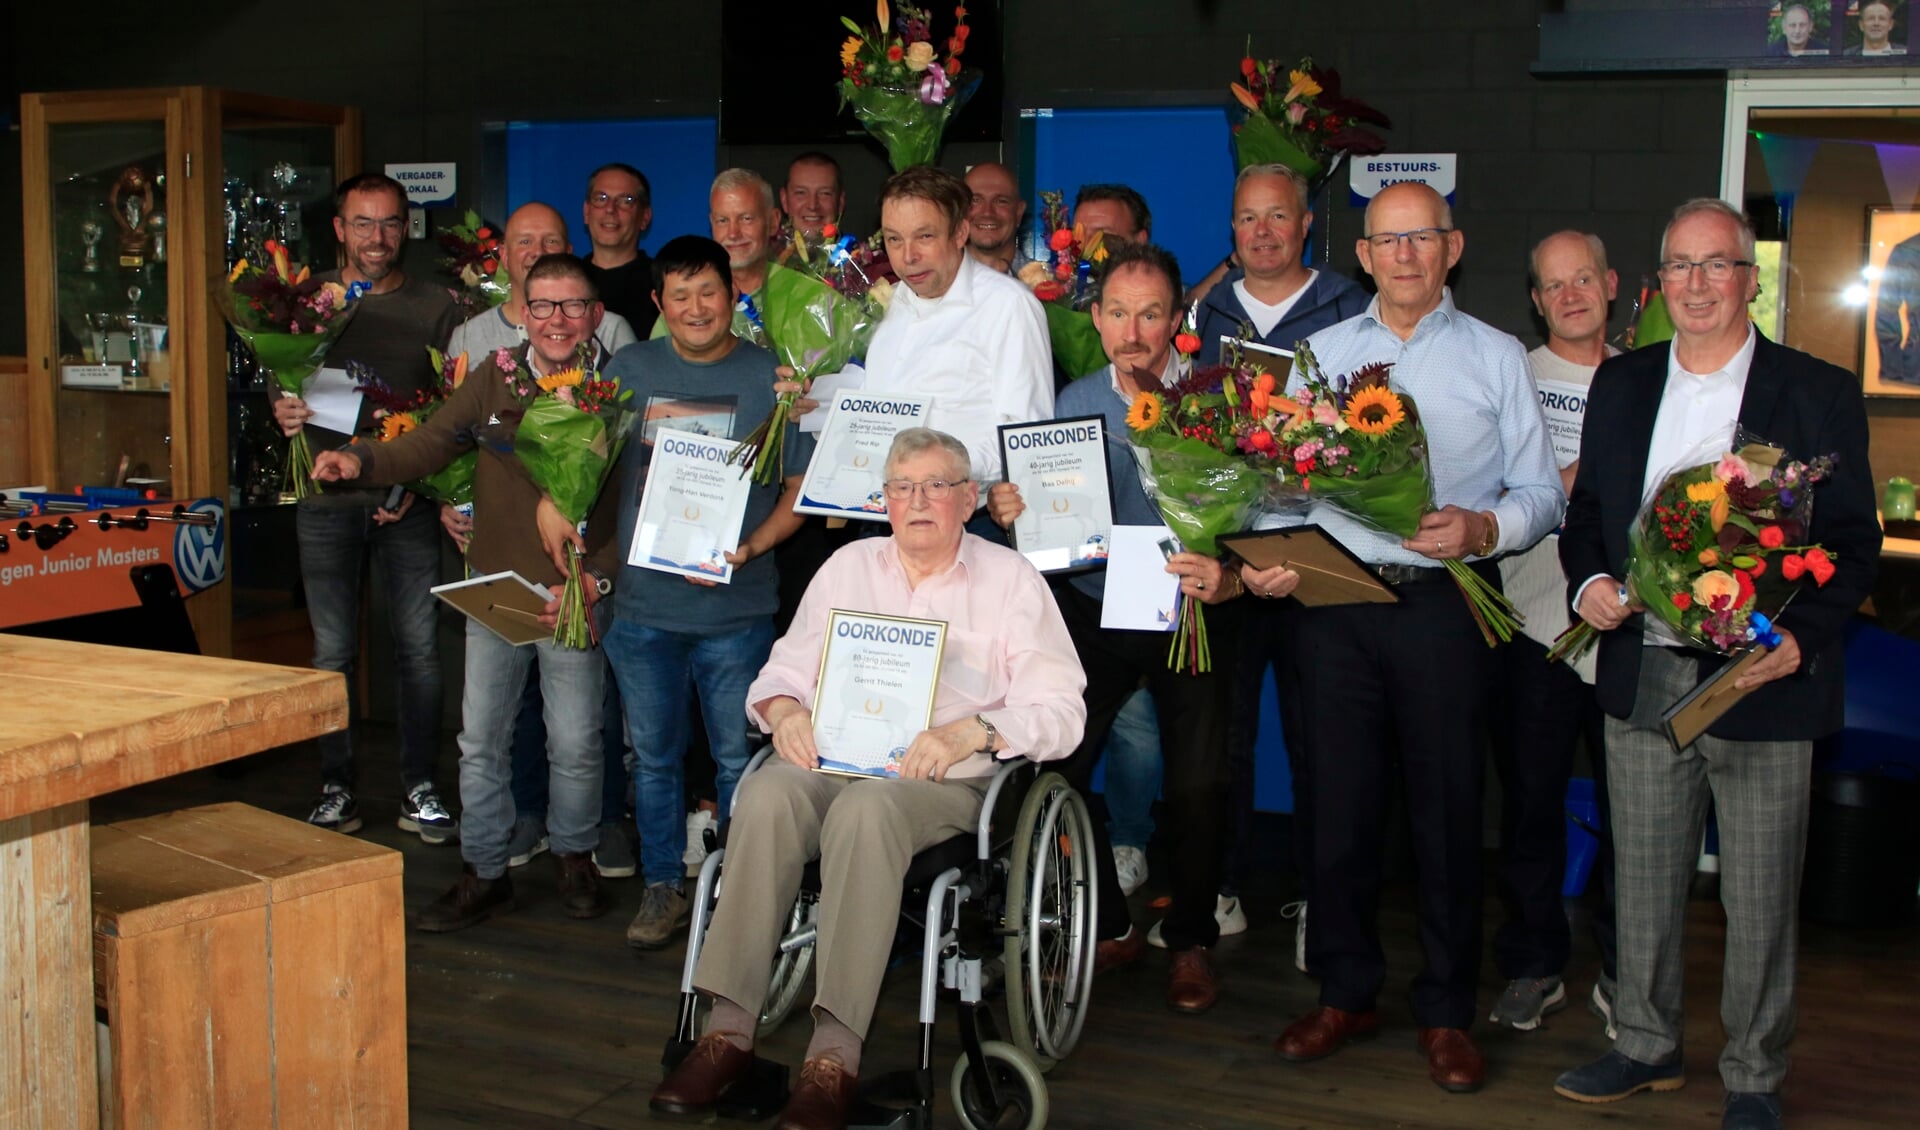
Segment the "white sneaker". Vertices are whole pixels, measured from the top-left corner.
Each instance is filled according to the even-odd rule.
[[[1239,899],[1235,896],[1217,895],[1215,917],[1221,937],[1245,933],[1249,926]],[[1160,923],[1156,922],[1149,932],[1147,942],[1155,948],[1166,948],[1160,929]]]
[[[709,853],[711,845],[709,841],[711,836],[717,835],[717,823],[713,813],[701,808],[689,813],[686,819],[686,846],[683,853],[684,872],[689,878],[698,876]]]
[[[1306,957],[1307,913],[1308,905],[1305,899],[1284,905],[1281,912],[1283,918],[1292,918],[1296,920],[1295,934],[1294,963],[1297,969],[1303,974],[1308,972]]]
[[[1130,846],[1117,846],[1113,848],[1114,860],[1120,886],[1124,894],[1131,895],[1145,883],[1149,873],[1148,863],[1143,849]]]

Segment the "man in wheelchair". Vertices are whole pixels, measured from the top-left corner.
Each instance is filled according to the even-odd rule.
[[[914,853],[975,828],[996,760],[1023,757],[1039,762],[1063,758],[1079,744],[1085,720],[1083,670],[1046,582],[1021,555],[964,532],[980,498],[965,445],[943,433],[915,427],[898,435],[887,457],[885,491],[893,537],[859,539],[835,554],[811,581],[788,634],[779,640],[747,696],[749,719],[771,735],[777,758],[743,780],[730,824],[723,890],[696,967],[695,986],[713,999],[707,1033],[652,1094],[653,1111],[681,1116],[705,1114],[750,1069],[755,1029],[769,986],[769,955],[776,951],[810,859],[821,859],[813,1033],[799,1081],[777,1124],[783,1130],[842,1127],[854,1095],[861,1055],[895,933],[903,881]],[[830,610],[837,609],[946,621],[948,628],[930,727],[911,739],[897,778],[856,778],[819,772],[811,714]]]

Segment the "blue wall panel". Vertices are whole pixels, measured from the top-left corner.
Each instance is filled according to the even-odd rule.
[[[535,199],[553,205],[568,219],[574,251],[584,255],[592,250],[580,209],[588,176],[597,166],[621,160],[645,172],[653,194],[653,224],[640,243],[650,253],[675,236],[689,233],[710,234],[708,192],[717,167],[717,126],[713,118],[669,118],[588,122],[513,122],[507,129],[507,205],[510,210]]]

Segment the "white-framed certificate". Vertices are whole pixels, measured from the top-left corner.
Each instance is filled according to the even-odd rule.
[[[896,435],[907,428],[927,426],[932,401],[927,398],[880,396],[853,389],[835,395],[802,483],[800,500],[793,506],[796,513],[876,521],[887,520],[883,484],[886,457]]]
[[[627,565],[729,584],[734,570],[724,555],[738,548],[748,497],[755,484],[727,461],[737,442],[729,439],[662,427],[656,432]]]
[[[833,609],[829,618],[812,713],[813,731],[821,771],[866,776],[899,777],[901,762],[913,737],[929,727],[948,627],[945,621],[895,617]]]
[[[1246,361],[1255,367],[1273,373],[1283,387],[1294,365],[1294,353],[1290,350],[1266,344],[1256,339],[1238,338],[1224,334],[1219,340],[1219,364],[1232,365],[1240,361]]]
[[[1005,479],[1018,487],[1025,508],[1010,529],[1011,544],[1042,572],[1059,572],[1103,565],[1109,554],[1113,513],[1104,419],[1097,415],[1021,424],[1002,424],[999,429]]]

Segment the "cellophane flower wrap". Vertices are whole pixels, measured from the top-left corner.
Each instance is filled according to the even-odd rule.
[[[1336,379],[1326,376],[1307,343],[1296,344],[1295,365],[1304,383],[1297,395],[1280,399],[1276,406],[1287,416],[1277,429],[1279,455],[1297,475],[1289,489],[1296,503],[1328,503],[1362,523],[1402,539],[1413,537],[1423,516],[1436,510],[1428,442],[1414,399],[1390,387],[1391,364],[1377,363]],[[1458,558],[1440,562],[1452,575],[1489,646],[1510,640],[1521,619],[1503,594]]]
[[[439,230],[436,236],[443,253],[439,265],[461,284],[454,293],[466,316],[470,317],[504,303],[510,294],[510,282],[501,250],[500,229],[484,222],[477,212],[468,209],[460,223]]]
[[[1145,486],[1153,496],[1160,513],[1185,550],[1217,557],[1219,536],[1244,529],[1251,513],[1265,503],[1286,474],[1270,455],[1247,448],[1242,439],[1251,431],[1251,393],[1261,374],[1249,365],[1200,368],[1167,388],[1142,390],[1132,401],[1127,418],[1131,446]],[[1181,595],[1174,641],[1169,646],[1168,668],[1198,675],[1212,670],[1203,604]]]
[[[1726,654],[1757,644],[1771,647],[1780,642],[1771,624],[1805,582],[1822,587],[1834,574],[1833,556],[1823,547],[1808,542],[1815,486],[1832,474],[1833,455],[1802,462],[1790,460],[1781,450],[1741,434],[1730,453],[1716,442],[1698,446],[1661,475],[1629,528],[1629,557],[1623,570],[1628,598],[1646,609],[1646,624],[1673,643]],[[1550,661],[1576,656],[1594,641],[1596,632],[1582,619],[1561,635],[1549,653]]]
[[[1366,103],[1342,96],[1339,72],[1316,66],[1311,57],[1302,58],[1296,66],[1253,58],[1250,46],[1240,65],[1242,81],[1229,84],[1239,115],[1232,132],[1238,169],[1261,164],[1282,164],[1299,172],[1317,186],[1330,176],[1339,159],[1348,154],[1377,154],[1384,150],[1386,141],[1365,126],[1391,127],[1390,119]]]
[[[529,393],[514,441],[514,450],[532,480],[576,529],[586,520],[615,465],[636,416],[630,405],[631,392],[621,390],[617,381],[604,380],[582,360],[572,368],[540,377],[519,366],[506,374],[509,382]],[[585,601],[578,551],[570,546],[565,580],[553,641],[560,646],[584,650],[597,641]]]
[[[1046,317],[1053,358],[1071,380],[1102,370],[1108,361],[1089,310],[1108,255],[1103,232],[1089,232],[1072,221],[1062,192],[1050,190],[1039,193],[1042,201],[1041,230],[1048,233],[1049,260],[1029,262],[1016,275],[1039,299]]]
[[[377,441],[387,443],[428,422],[444,405],[448,397],[464,382],[470,364],[467,353],[448,356],[429,346],[428,354],[440,377],[434,385],[408,396],[400,395],[365,366],[351,361],[346,368],[359,390],[375,405],[374,420],[378,426]],[[464,506],[472,502],[477,450],[470,448],[442,469],[402,485],[437,504]]]
[[[758,300],[747,294],[739,300],[751,340],[770,351],[792,370],[799,389],[781,394],[769,414],[729,453],[729,461],[741,464],[760,485],[778,484],[785,479],[785,440],[794,405],[816,376],[841,371],[864,355],[891,299],[893,284],[885,258],[867,250],[856,253],[851,237],[829,236],[824,243],[811,243],[798,231],[792,239],[795,252],[785,269],[770,269]]]
[[[969,33],[964,5],[955,6],[955,27],[947,40],[944,60],[933,42],[931,10],[901,3],[895,13],[886,0],[877,0],[875,26],[864,27],[843,16],[842,22],[850,33],[841,48],[842,76],[839,83],[842,109],[850,105],[864,128],[884,145],[893,171],[935,162],[946,125],[978,88],[980,72],[962,68],[961,60]]]
[[[276,240],[265,240],[258,262],[243,258],[230,271],[227,287],[215,291],[215,297],[225,319],[284,393],[299,396],[350,319],[356,299],[368,288],[364,282],[348,287],[318,280],[306,265],[292,264],[288,250]],[[312,481],[313,455],[305,429],[290,436],[283,482],[297,500],[318,492]]]

